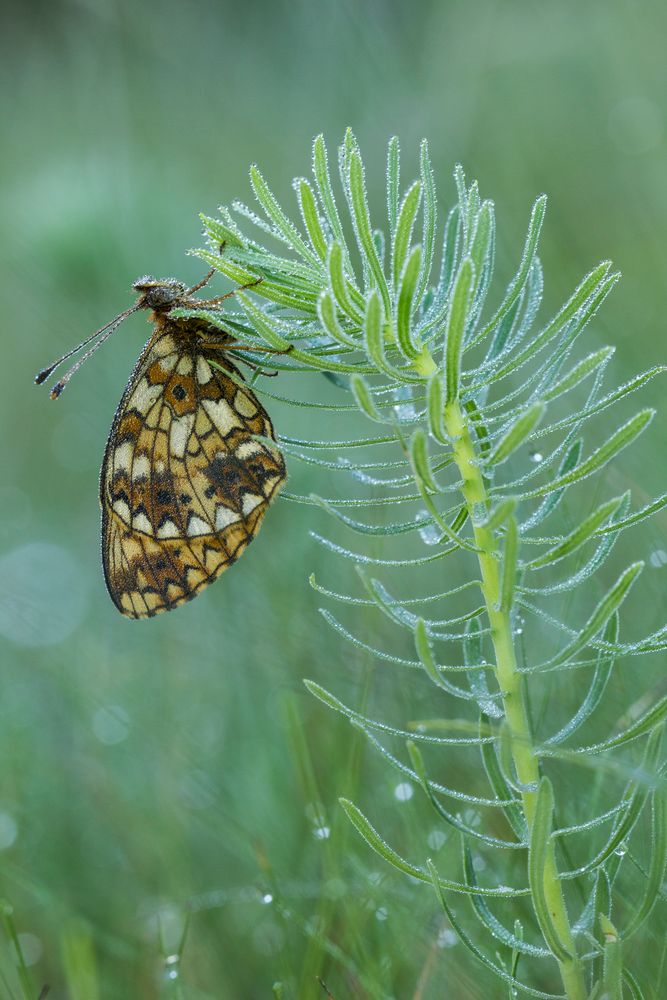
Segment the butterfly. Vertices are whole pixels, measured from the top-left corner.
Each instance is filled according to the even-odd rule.
[[[232,293],[203,301],[192,296],[209,281],[215,270],[190,289],[176,279],[139,278],[132,286],[138,297],[132,306],[37,375],[34,382],[41,385],[63,361],[91,342],[96,341],[51,389],[51,399],[57,399],[74,373],[129,315],[145,308],[152,311],[153,332],[136,363],[112,421],[100,474],[100,500],[102,511],[102,561],[107,590],[118,611],[132,619],[144,619],[174,608],[194,597],[241,556],[258,531],[267,510],[287,478],[282,454],[261,439],[275,440],[272,421],[229,357],[236,345],[233,335],[203,319],[174,317],[175,309],[213,309]]]

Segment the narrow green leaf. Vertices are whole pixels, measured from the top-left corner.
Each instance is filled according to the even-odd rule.
[[[550,950],[529,944],[507,930],[500,922],[491,911],[483,896],[475,894],[470,897],[473,908],[480,921],[493,936],[507,947],[512,948],[520,953],[544,958],[550,956]],[[463,867],[466,884],[473,890],[478,886],[474,865],[472,852],[462,837]]]
[[[318,257],[305,243],[294,224],[285,215],[258,168],[254,164],[250,170],[250,178],[254,193],[269,218],[283,235],[291,247],[303,258],[313,264],[317,265]]]
[[[357,340],[343,331],[338,320],[335,303],[333,298],[329,291],[324,290],[318,299],[317,304],[317,312],[324,331],[333,339],[345,346],[355,349],[359,349],[361,345]]]
[[[483,743],[480,749],[485,770],[491,786],[496,797],[507,804],[502,807],[505,815],[510,825],[517,837],[522,843],[526,843],[528,839],[528,832],[524,814],[520,802],[506,781],[499,765],[496,747],[494,743]],[[483,713],[480,718],[480,725],[489,726],[491,721]]]
[[[609,262],[604,262],[583,280],[570,298],[543,330],[536,336],[532,337],[527,347],[519,353],[512,352],[511,360],[496,369],[485,379],[468,387],[471,392],[476,391],[479,387],[489,385],[517,372],[519,368],[531,360],[549,343],[556,337],[567,337],[568,344],[573,342],[599,308],[618,280],[620,274],[616,273],[608,276]],[[561,340],[560,349],[564,346]]]
[[[598,604],[590,617],[578,634],[558,655],[548,662],[549,667],[553,668],[566,662],[580,650],[584,648],[601,630],[622,603],[636,578],[643,568],[643,562],[637,562],[627,568]]]
[[[562,941],[552,918],[550,907],[545,894],[544,877],[552,829],[553,805],[553,793],[551,783],[544,776],[540,781],[536,799],[535,811],[530,841],[528,867],[530,885],[535,913],[547,946],[560,962],[569,961],[572,957]]]
[[[422,239],[423,253],[421,273],[418,290],[415,297],[416,302],[420,303],[429,282],[434,260],[437,216],[437,199],[434,175],[430,158],[427,139],[423,139],[420,145],[420,173],[423,192],[423,230]]]
[[[433,493],[440,492],[440,488],[434,479],[429,459],[427,439],[425,432],[419,427],[413,434],[410,445],[410,459],[415,477],[420,480],[423,488]]]
[[[508,614],[513,606],[516,581],[519,542],[517,524],[514,517],[510,515],[507,525],[503,555],[500,610]]]
[[[535,402],[518,417],[504,435],[487,460],[487,465],[497,465],[507,460],[526,440],[541,420],[546,410],[544,402]]]
[[[614,353],[615,347],[605,347],[591,354],[576,365],[550,389],[543,394],[544,401],[548,402],[569,391],[595,371],[599,366],[607,363]]]
[[[450,443],[445,429],[444,412],[444,398],[441,373],[437,372],[429,379],[427,390],[427,414],[429,430],[432,436],[441,444],[446,445]]]
[[[429,882],[430,878],[423,869],[413,865],[404,859],[387,844],[356,805],[346,798],[339,798],[339,802],[351,822],[358,832],[373,850],[396,869],[423,882]],[[509,889],[502,887],[497,889],[477,888],[474,892],[488,896],[494,896],[503,898],[528,894],[528,889]],[[469,895],[473,894],[470,888],[464,884],[445,879],[438,879],[440,888]]]
[[[577,466],[570,472],[554,480],[545,486],[535,489],[524,494],[524,499],[540,496],[576,482],[580,481],[600,469],[635,440],[644,431],[655,415],[655,410],[647,409],[637,413],[634,417],[621,427],[599,448],[586,460]]]
[[[328,164],[328,159],[326,147],[323,137],[320,133],[315,139],[313,145],[313,171],[321,203],[328,222],[335,239],[343,250],[346,264],[349,266],[345,239],[333,192]]]
[[[399,281],[409,252],[414,224],[421,199],[421,181],[415,181],[406,193],[400,208],[392,251],[392,274],[394,289],[398,288]]]
[[[387,207],[390,236],[393,242],[397,224],[398,214],[400,179],[400,149],[398,137],[394,135],[389,141],[387,155]]]
[[[567,484],[548,494],[537,510],[521,525],[524,532],[545,520],[557,507],[561,502],[567,488]],[[583,446],[581,438],[575,440],[566,452],[557,471],[557,480],[567,476],[578,464]]]
[[[488,262],[488,256],[491,245],[493,225],[493,203],[487,200],[483,202],[478,216],[475,234],[470,251],[470,256],[474,267],[477,287],[481,280]]]
[[[361,327],[362,319],[362,314],[357,304],[352,302],[351,287],[345,276],[343,266],[343,251],[339,242],[334,241],[329,248],[328,267],[329,281],[333,295],[340,309],[344,312],[356,323]]]
[[[320,219],[314,194],[308,181],[302,178],[299,182],[298,189],[300,207],[303,220],[311,240],[315,252],[322,261],[326,260],[328,248],[326,239]]]
[[[467,678],[471,693],[485,717],[502,718],[503,712],[489,690],[486,678],[485,672],[479,669],[479,665],[484,662],[481,643],[480,624],[476,619],[471,619],[467,624],[463,642],[464,660],[468,669]]]
[[[487,519],[481,526],[492,532],[496,530],[509,518],[516,508],[518,501],[517,497],[509,497],[501,501],[492,509]]]
[[[463,926],[458,920],[455,912],[448,905],[443,892],[443,882],[440,878],[436,868],[431,859],[427,859],[426,866],[437,897],[445,915],[464,946],[474,955],[476,959],[496,976],[510,987],[513,993],[518,991],[541,1000],[563,1000],[562,994],[555,995],[532,988],[510,976],[502,966],[494,964],[477,946],[467,934]]]
[[[410,254],[406,262],[400,277],[396,315],[396,334],[399,348],[407,360],[413,360],[419,356],[421,350],[420,345],[414,342],[411,331],[411,322],[416,286],[420,270],[422,253],[421,248],[417,245]]]
[[[417,654],[427,674],[433,683],[441,689],[457,697],[465,697],[465,692],[448,681],[439,671],[434,657],[426,625],[422,618],[417,618],[414,627],[414,637]],[[425,785],[426,790],[430,794],[430,789]]]
[[[588,691],[578,710],[570,720],[554,735],[545,741],[545,745],[553,745],[561,743],[579,728],[584,721],[592,714],[600,702],[615,663],[615,656],[600,651],[594,674]],[[604,631],[603,638],[604,643],[614,645],[618,642],[619,628],[619,617],[617,612],[611,616]]]
[[[353,374],[350,378],[350,386],[358,406],[371,420],[380,423],[389,423],[379,412],[376,407],[367,383],[361,375]]]
[[[475,275],[472,260],[468,257],[463,260],[454,284],[445,335],[446,404],[450,404],[458,398],[460,383],[462,346],[470,307]]]
[[[409,863],[394,851],[380,836],[369,821],[353,802],[344,798],[339,798],[339,802],[347,816],[357,831],[373,850],[396,869],[422,881],[426,881],[424,873],[421,869]]]
[[[667,715],[667,696],[664,696],[649,710],[634,723],[627,727],[621,734],[606,741],[579,749],[579,753],[598,753],[619,747],[650,732],[663,722]]]
[[[418,375],[412,375],[401,372],[387,361],[384,350],[384,336],[382,322],[382,306],[377,292],[373,290],[368,296],[364,321],[365,346],[369,358],[378,370],[401,382],[415,383],[422,380]]]
[[[474,345],[485,338],[502,320],[513,306],[520,295],[526,283],[535,255],[546,208],[546,195],[542,195],[534,202],[519,269],[509,288],[504,300],[494,316],[471,342],[470,346]]]
[[[553,564],[579,548],[595,534],[598,528],[608,520],[628,496],[629,492],[602,504],[586,518],[558,544],[539,557],[525,564],[526,569],[535,569]]]
[[[663,788],[655,790],[652,796],[652,825],[650,841],[651,847],[651,855],[647,879],[642,902],[628,923],[624,928],[623,937],[625,941],[639,929],[650,915],[658,899],[663,882],[667,873],[667,794]]]
[[[301,361],[311,367],[321,371],[351,373],[364,371],[363,366],[345,364],[329,358],[322,358],[314,354],[303,352],[283,338],[271,324],[269,316],[260,309],[243,293],[239,293],[237,297],[254,329],[275,349],[277,353],[290,353],[290,358],[295,361]]]
[[[604,527],[598,529],[597,534],[600,535],[611,532],[617,532],[626,528],[632,526],[653,515],[667,506],[667,493],[663,495],[631,515]]]
[[[605,914],[601,913],[599,919],[604,941],[603,976],[602,983],[604,1000],[623,1000],[622,977],[623,966],[622,947],[621,940],[614,926]]]
[[[349,182],[351,199],[356,231],[360,246],[382,300],[384,316],[388,318],[391,313],[391,306],[389,292],[386,281],[373,240],[365,185],[363,164],[359,152],[355,149],[351,154],[349,168]]]

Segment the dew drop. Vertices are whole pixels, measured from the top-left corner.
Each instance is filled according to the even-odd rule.
[[[625,843],[621,843],[618,847],[614,852],[617,856],[622,857],[626,856],[627,850],[627,846]]]
[[[438,948],[450,948],[456,945],[458,939],[456,934],[451,928],[445,928],[438,933],[437,944]]]
[[[482,502],[473,503],[471,515],[473,523],[476,526],[483,524],[487,520],[488,513],[486,504]]]
[[[416,408],[412,400],[412,390],[410,386],[401,386],[394,392],[394,399],[398,401],[393,407],[394,413],[397,419],[401,422],[406,422],[414,420],[416,416]]]
[[[15,819],[10,813],[3,811],[0,814],[0,850],[6,849],[12,846],[18,835],[18,827]]]
[[[430,848],[435,851],[439,850],[443,846],[447,839],[444,833],[441,830],[435,829],[428,834],[427,843]]]
[[[106,745],[118,744],[126,739],[128,735],[130,718],[126,711],[118,705],[109,705],[98,709],[93,715],[91,722],[91,728],[98,741]]]
[[[38,963],[43,953],[43,948],[41,940],[35,935],[31,933],[18,933],[18,940],[25,965],[29,967]]]
[[[535,464],[538,464],[542,462],[545,456],[538,450],[531,450],[529,453],[530,460]]]
[[[375,915],[376,919],[381,922],[386,920],[388,916],[388,910],[384,907],[380,907],[376,910]]]
[[[649,562],[652,567],[657,569],[667,565],[667,552],[663,549],[654,549],[649,556]]]
[[[394,795],[397,800],[403,802],[408,801],[412,798],[414,791],[412,784],[408,782],[401,782],[394,788]]]
[[[315,839],[322,840],[327,840],[330,836],[330,827],[326,826],[315,826],[313,829],[313,835]]]
[[[266,892],[261,896],[261,900],[262,904],[267,905],[273,902],[273,896],[270,892]]]
[[[430,545],[437,545],[441,540],[441,533],[437,526],[431,519],[423,523],[418,529],[420,537],[425,544]],[[424,520],[427,515],[427,511],[420,511],[415,517],[415,521],[419,522]]]

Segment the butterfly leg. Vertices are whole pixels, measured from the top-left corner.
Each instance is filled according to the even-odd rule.
[[[241,291],[243,291],[254,287],[261,283],[264,279],[261,277],[238,287],[223,295],[207,300],[197,300],[197,307],[210,308],[208,307],[216,306],[225,300]],[[193,291],[194,289],[189,290]]]
[[[216,272],[216,268],[211,268],[200,282],[196,284],[187,290],[187,294],[191,295],[205,286],[211,279]]]

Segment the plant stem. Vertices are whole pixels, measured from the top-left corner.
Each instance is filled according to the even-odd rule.
[[[523,808],[529,832],[533,826],[538,782],[540,778],[539,761],[535,752],[524,695],[522,675],[518,671],[509,609],[500,607],[501,592],[500,553],[495,533],[479,523],[478,511],[488,509],[489,498],[467,420],[458,401],[454,400],[445,406],[445,427],[453,445],[454,457],[463,482],[462,488],[473,528],[482,580],[482,588],[495,653],[496,675],[511,736],[512,757],[518,780],[524,788],[521,793]],[[554,925],[565,948],[571,957],[558,962],[568,1000],[585,1000],[587,994],[581,964],[578,959],[556,865],[552,841],[547,852],[544,874],[544,892]]]

